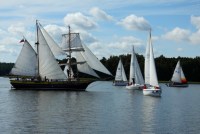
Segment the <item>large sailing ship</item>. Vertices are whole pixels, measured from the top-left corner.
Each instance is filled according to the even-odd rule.
[[[24,44],[15,64],[10,73],[12,75],[16,76],[15,78],[11,77],[10,81],[12,88],[17,89],[45,90],[56,90],[79,91],[85,91],[88,85],[93,82],[100,78],[96,71],[104,73],[108,75],[112,75],[101,63],[94,54],[90,51],[88,47],[82,43],[80,37],[79,33],[71,33],[70,28],[68,34],[62,34],[62,45],[60,48],[53,39],[41,25],[37,20],[36,22],[36,33],[37,39],[35,44],[36,46],[36,52],[32,47],[28,41],[24,38],[23,40]],[[65,68],[63,72],[55,57],[55,56],[59,54],[63,54],[67,55],[67,63],[65,63]],[[80,78],[78,72],[81,72],[94,77],[92,78]],[[76,72],[72,69],[73,64],[77,67]],[[76,61],[72,61],[72,53],[75,57]]]

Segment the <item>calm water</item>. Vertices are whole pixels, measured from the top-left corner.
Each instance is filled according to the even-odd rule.
[[[5,78],[0,78],[0,133],[13,133],[17,134],[30,133],[46,133],[83,134],[127,134],[142,133],[175,134],[179,133],[184,134],[196,134],[200,132],[200,85],[190,85],[189,88],[169,88],[162,84],[161,85],[163,89],[163,93],[161,98],[156,98],[148,96],[143,96],[141,91],[126,90],[124,87],[114,87],[111,82],[97,82],[93,83],[87,88],[87,92],[76,92],[54,91],[18,91],[10,89],[9,79]]]

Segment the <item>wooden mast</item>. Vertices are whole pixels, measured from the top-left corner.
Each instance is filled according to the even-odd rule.
[[[38,30],[39,26],[38,25],[38,20],[36,20],[36,43],[35,44],[37,48],[37,65],[38,63],[37,67],[38,65],[37,70],[38,68],[37,73],[36,75],[39,80],[40,80],[40,76],[39,71],[40,73],[39,66],[39,43],[38,32],[39,28]]]
[[[68,58],[69,62],[69,67],[68,65],[69,72],[68,70],[69,74],[69,78],[68,78],[70,82],[71,80],[71,74],[72,76],[71,71],[71,52],[72,54],[71,45],[71,35],[70,26],[68,26],[69,31],[68,35],[69,33],[69,41],[68,39],[69,43],[68,41],[69,45],[69,60]]]

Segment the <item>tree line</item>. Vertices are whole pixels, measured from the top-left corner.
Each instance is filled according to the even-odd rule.
[[[181,57],[173,58],[175,57],[169,58],[166,57],[162,55],[156,58],[155,59],[156,69],[159,81],[168,81],[170,80],[172,76],[178,60],[180,60],[181,65],[186,78],[188,81],[199,82],[200,82],[200,57],[191,58],[185,57]],[[113,75],[114,76],[116,72],[117,67],[119,60],[120,57],[123,63],[127,78],[129,78],[129,74],[130,66],[131,55],[129,54],[126,55],[114,56],[110,56],[107,60],[104,56],[101,60],[101,61]],[[144,56],[142,55],[136,54],[136,56],[138,60],[139,65],[143,75],[144,77]]]
[[[156,58],[155,57],[155,61],[158,78],[159,81],[168,81],[170,80],[172,76],[176,65],[178,61],[179,60],[180,60],[182,68],[187,80],[190,81],[196,82],[200,82],[200,57],[198,56],[194,58],[183,57],[179,57],[175,58],[174,57],[170,58],[168,58],[162,55]],[[123,63],[127,78],[129,77],[130,64],[131,56],[130,54],[126,54],[126,55],[115,56],[111,56],[108,58],[107,59],[104,57],[100,60],[104,65],[111,73],[113,76],[113,80],[114,78],[119,60],[120,57]],[[0,76],[4,76],[9,74],[10,71],[14,65],[14,63],[0,63]],[[144,56],[142,55],[136,54],[140,68],[142,72],[142,73],[144,77]]]

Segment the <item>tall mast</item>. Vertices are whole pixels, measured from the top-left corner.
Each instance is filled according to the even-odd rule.
[[[69,73],[69,82],[71,79],[71,52],[72,54],[71,45],[71,35],[70,26],[68,26],[69,31],[68,35],[69,33],[69,41],[68,39],[69,43],[68,41],[69,45],[69,60],[68,58],[69,62],[69,67],[68,65]]]
[[[39,68],[39,44],[38,31],[39,26],[38,25],[38,20],[36,20],[36,43],[35,44],[37,48],[37,60],[38,68],[37,66],[38,71],[36,75],[38,77],[40,77],[39,71],[40,73]]]

